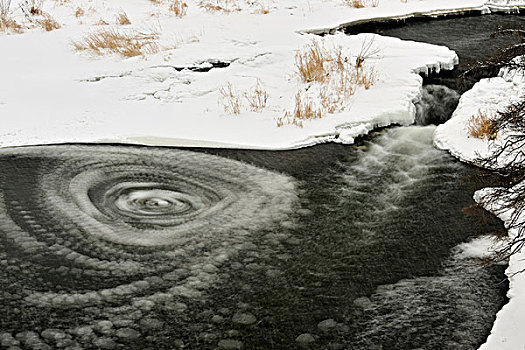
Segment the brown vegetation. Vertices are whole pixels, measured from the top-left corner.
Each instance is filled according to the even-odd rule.
[[[120,25],[127,25],[131,24],[131,22],[129,18],[125,12],[123,11],[116,15],[116,23]]]
[[[354,8],[374,7],[377,7],[379,4],[379,0],[344,0],[344,3],[348,6]]]
[[[470,135],[476,138],[482,139],[486,138],[489,140],[494,140],[497,136],[497,129],[494,120],[495,115],[485,112],[478,110],[477,114],[472,115],[468,122],[467,128]]]
[[[10,32],[19,33],[23,32],[22,26],[18,24],[15,20],[11,18],[11,12],[10,8],[11,4],[11,0],[0,0],[0,32]]]
[[[77,18],[81,17],[85,15],[85,11],[80,7],[77,7],[75,11],[75,17]]]
[[[241,113],[241,95],[233,86],[229,81],[227,84],[219,89],[219,93],[220,93],[223,106],[226,113],[232,114],[236,115]]]
[[[221,96],[220,101],[223,106],[226,113],[235,115],[240,114],[243,109],[247,109],[243,102],[242,96],[248,103],[248,109],[254,112],[261,112],[267,105],[268,99],[268,95],[261,82],[257,80],[256,84],[248,90],[243,92],[235,89],[233,85],[229,82],[218,90]]]
[[[182,17],[186,15],[188,5],[187,4],[187,3],[182,0],[171,0],[169,6],[169,10],[177,17]]]
[[[303,97],[299,91],[295,97],[295,105],[293,113],[285,112],[283,116],[278,117],[276,121],[278,127],[288,124],[294,125],[299,127],[303,127],[303,121],[313,119],[319,119],[323,117],[323,112],[321,108],[315,105],[314,101],[313,101],[307,97]]]
[[[222,12],[227,13],[240,10],[238,6],[235,2],[235,0],[203,0],[199,2],[198,6],[203,9],[207,11],[216,12]]]
[[[50,31],[61,28],[61,25],[50,15],[46,13],[43,13],[41,17],[41,18],[35,20],[34,22],[39,26],[46,31]]]
[[[122,31],[114,29],[106,29],[98,32],[89,34],[79,41],[74,41],[73,45],[76,51],[86,51],[94,55],[117,54],[126,57],[132,57],[142,55],[149,53],[155,53],[159,51],[158,41],[159,37],[158,33],[154,32],[147,32],[149,33],[130,31]]]
[[[249,91],[244,93],[244,97],[248,102],[251,110],[256,112],[260,111],[266,107],[267,103],[268,95],[261,83],[258,79],[256,85],[249,90]]]
[[[364,41],[361,49],[355,60],[356,64],[352,64],[348,57],[344,55],[342,47],[327,48],[315,40],[296,53],[295,61],[295,69],[301,81],[306,84],[304,94],[296,93],[294,112],[287,112],[281,117],[277,117],[277,126],[291,124],[302,127],[304,120],[320,118],[327,113],[335,113],[345,109],[347,102],[359,86],[369,89],[376,82],[376,74],[373,68],[365,67],[364,62],[378,51],[372,49],[372,41]],[[312,97],[308,97],[308,90],[314,91],[316,104],[312,103]]]

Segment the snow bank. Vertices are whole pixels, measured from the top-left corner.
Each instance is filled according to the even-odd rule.
[[[498,77],[483,79],[479,82],[475,84],[473,88],[463,94],[457,107],[453,114],[451,119],[437,127],[434,136],[434,142],[435,146],[441,149],[447,150],[456,157],[466,162],[471,162],[480,157],[486,157],[489,153],[489,145],[491,142],[485,138],[481,139],[471,136],[468,131],[469,120],[480,111],[489,115],[494,114],[499,110],[503,109],[520,98],[525,90],[525,80],[520,73],[503,69],[500,73]],[[493,142],[498,143],[504,142],[504,135],[498,135],[497,139]]]
[[[205,11],[193,2],[188,2],[187,15],[181,18],[170,15],[166,3],[117,0],[108,4],[103,1],[72,0],[68,2],[44,2],[44,10],[54,16],[63,28],[50,32],[32,28],[23,34],[0,34],[0,47],[5,54],[0,56],[0,115],[2,119],[0,147],[73,142],[115,142],[153,145],[229,147],[276,149],[295,148],[328,141],[351,143],[354,139],[376,127],[395,123],[405,125],[413,122],[415,111],[413,102],[420,95],[421,79],[418,73],[431,70],[450,69],[457,63],[456,54],[446,48],[376,36],[373,44],[379,51],[364,63],[377,71],[377,82],[369,90],[359,88],[342,112],[327,115],[322,119],[303,122],[303,128],[291,125],[277,127],[276,119],[294,109],[294,97],[301,84],[293,69],[296,51],[311,41],[314,35],[304,33],[310,29],[335,28],[350,21],[427,13],[433,14],[477,8],[489,9],[483,1],[383,1],[376,7],[352,8],[337,0],[330,1],[233,2],[239,9],[228,13]],[[102,20],[121,31],[154,29],[160,33],[159,44],[165,48],[160,53],[126,59],[115,56],[92,57],[87,54],[74,52],[72,42],[108,26],[95,25]],[[244,107],[239,115],[230,115],[224,111],[219,91],[228,81],[240,93],[254,87],[258,79],[268,94],[268,106],[258,114]],[[319,39],[327,45],[341,45],[349,60],[354,60],[367,35],[349,36],[340,34]],[[132,24],[127,26],[116,26],[115,15],[122,11],[126,12]],[[190,69],[211,67],[218,62],[226,66],[199,73]],[[23,23],[23,15],[17,9],[12,16]],[[78,8],[84,9],[84,15],[76,16]],[[256,13],[263,7],[268,14]],[[509,10],[514,4],[503,6]]]
[[[522,96],[525,89],[525,75],[503,69],[498,77],[481,80],[469,91],[462,95],[459,105],[450,120],[436,128],[434,135],[434,144],[439,148],[447,150],[462,161],[474,163],[479,156],[486,156],[490,153],[489,142],[500,143],[505,142],[505,135],[498,135],[496,140],[478,139],[469,135],[467,127],[469,119],[480,109],[484,111],[494,112],[505,107]],[[525,273],[515,274],[525,269],[525,254],[523,250],[510,258],[509,265],[506,271],[510,284],[508,293],[509,301],[498,314],[490,336],[480,350],[507,350],[522,349],[525,345],[525,335],[523,331],[525,303]],[[486,209],[498,213],[498,215],[505,223],[509,222],[511,213],[497,211],[502,203],[484,203]],[[476,192],[474,197],[477,202],[481,202],[483,195],[491,189],[484,189]],[[516,186],[510,191],[524,191],[525,182]],[[512,229],[508,233],[511,238],[518,233]],[[498,167],[505,167],[505,161],[503,157]]]
[[[509,265],[505,273],[508,277],[509,281],[509,290],[507,294],[509,301],[498,313],[497,317],[486,343],[481,346],[478,350],[509,350],[520,349],[525,346],[525,334],[523,331],[523,325],[525,321],[523,310],[525,310],[525,274],[521,271],[525,271],[525,253],[524,249],[510,257]],[[484,194],[491,189],[484,189],[476,192],[474,197],[476,201],[480,202]],[[500,203],[489,203],[485,206],[488,211],[493,211],[499,209]],[[505,223],[509,222],[510,215],[509,211],[497,214]],[[525,183],[520,183],[510,190],[520,190],[521,191],[525,190]],[[509,237],[514,237],[517,233],[517,229],[510,229],[508,233]],[[518,219],[524,221],[525,217]]]

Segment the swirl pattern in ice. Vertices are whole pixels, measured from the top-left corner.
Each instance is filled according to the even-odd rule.
[[[1,309],[6,312],[0,319],[1,341],[7,344],[39,339],[38,333],[50,327],[62,339],[96,347],[103,330],[90,338],[87,329],[106,326],[132,338],[156,322],[151,320],[157,310],[170,311],[171,315],[183,312],[189,307],[187,300],[198,300],[206,289],[220,278],[219,272],[222,264],[237,253],[255,232],[287,221],[296,200],[295,185],[291,178],[239,162],[205,154],[180,150],[100,146],[50,146],[3,150],[0,155],[0,279],[5,287],[0,293]],[[145,322],[145,328],[134,326]],[[23,335],[15,339],[16,331]],[[80,324],[68,324],[72,320]]]

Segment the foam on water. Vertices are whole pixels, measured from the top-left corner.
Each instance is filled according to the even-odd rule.
[[[488,237],[482,237],[456,247],[450,257],[444,263],[443,267],[437,275],[402,280],[393,284],[379,286],[376,291],[369,297],[360,298],[356,303],[357,307],[356,315],[360,330],[352,342],[354,349],[476,349],[480,340],[486,336],[486,325],[493,320],[493,316],[498,310],[498,306],[494,304],[495,286],[505,282],[494,277],[490,267],[484,267],[472,256],[484,256],[494,242]]]
[[[112,342],[117,338],[125,342],[127,336],[135,338],[150,330],[151,323],[163,323],[154,317],[161,310],[168,310],[178,318],[193,303],[203,298],[203,292],[219,280],[218,269],[249,242],[251,234],[263,228],[269,228],[289,219],[297,198],[294,179],[239,162],[205,154],[175,150],[82,146],[57,146],[3,150],[0,159],[2,166],[0,173],[0,279],[4,287],[0,294],[1,310],[0,327],[5,344],[17,345],[21,342],[27,346],[33,341],[43,348],[48,347],[35,332],[60,329],[62,346],[104,347],[96,342]],[[106,324],[107,331],[91,332],[102,323]]]

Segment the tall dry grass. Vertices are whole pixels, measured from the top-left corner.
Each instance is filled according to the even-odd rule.
[[[264,109],[267,105],[268,95],[266,91],[262,85],[261,81],[258,79],[255,86],[248,91],[243,94],[249,105],[250,110],[253,111],[258,112]]]
[[[257,80],[256,84],[247,90],[245,91],[238,91],[230,81],[219,89],[220,101],[226,113],[235,115],[239,114],[244,110],[249,110],[255,112],[260,112],[267,106],[268,100],[268,94],[265,89],[260,80]]]
[[[232,83],[228,82],[225,86],[221,87],[219,90],[221,97],[222,104],[226,113],[236,115],[240,114],[242,105],[241,98],[242,94],[234,88]]]
[[[123,57],[132,57],[146,54],[159,52],[160,48],[158,42],[159,34],[155,32],[148,32],[126,31],[118,30],[113,28],[109,28],[93,33],[87,35],[78,41],[72,41],[74,49],[78,51],[84,51],[99,56],[109,54],[117,54]]]
[[[343,0],[344,4],[350,7],[355,8],[373,7],[377,7],[379,4],[379,0]]]
[[[495,124],[495,114],[488,113],[479,109],[477,113],[471,116],[468,122],[467,127],[468,134],[474,137],[479,139],[483,139],[494,140],[497,136],[497,128]]]
[[[229,13],[235,11],[239,11],[240,9],[238,5],[235,0],[201,0],[198,4],[199,7],[207,11],[214,12],[218,12]]]
[[[131,23],[130,19],[124,11],[122,11],[116,15],[116,23],[120,25],[130,25]]]
[[[0,32],[10,32],[19,33],[23,32],[22,26],[15,21],[11,16],[11,0],[0,0]]]
[[[175,16],[180,18],[186,15],[187,10],[188,6],[187,3],[182,0],[170,0],[169,4],[169,8],[170,12],[174,14]]]
[[[50,31],[61,28],[61,25],[49,14],[45,12],[43,12],[41,16],[33,21],[34,23],[46,31]]]
[[[345,55],[341,47],[326,47],[316,40],[315,39],[297,52],[295,58],[295,70],[301,82],[305,84],[303,93],[300,92],[296,94],[293,113],[288,111],[282,116],[277,118],[277,126],[291,124],[302,127],[304,120],[321,118],[328,113],[335,113],[344,110],[358,87],[369,89],[376,81],[377,75],[373,67],[366,66],[364,62],[378,52],[373,49],[373,42],[364,41],[360,50],[353,63],[349,56]]]

